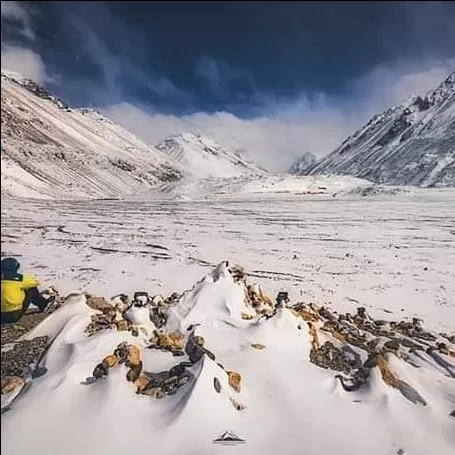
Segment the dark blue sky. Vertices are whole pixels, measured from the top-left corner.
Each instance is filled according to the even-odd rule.
[[[350,83],[380,64],[427,59],[447,59],[455,56],[455,2],[143,2],[120,2],[20,2],[29,14],[29,25],[33,30],[33,39],[24,35],[14,18],[2,16],[2,44],[25,45],[40,55],[51,78],[47,85],[70,103],[79,105],[108,104],[124,101],[153,107],[159,112],[180,114],[201,111],[211,112],[223,110],[244,116],[254,115],[256,110],[271,102],[288,102],[303,92],[310,97],[321,92],[330,97],[343,99],[349,97]]]

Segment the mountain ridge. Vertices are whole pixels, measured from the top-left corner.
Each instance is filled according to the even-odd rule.
[[[2,194],[14,196],[46,198],[85,198],[116,197],[145,190],[163,182],[181,179],[184,173],[183,169],[171,161],[157,150],[140,140],[134,135],[92,109],[73,109],[39,85],[28,79],[2,69],[1,99],[2,107],[1,165],[2,169]]]
[[[265,172],[254,163],[250,161],[244,156],[240,150],[236,150],[232,151],[221,145],[209,137],[202,134],[196,130],[190,132],[182,132],[169,135],[154,147],[170,158],[182,164],[189,173],[195,177],[200,178],[210,178],[237,177],[241,175],[256,174]]]
[[[303,174],[335,174],[350,175],[371,180],[377,183],[431,187],[455,186],[455,72],[452,72],[436,89],[428,91],[424,96],[416,95],[411,97],[403,103],[392,107],[374,116],[363,126],[347,139],[334,151],[310,167],[304,170]]]

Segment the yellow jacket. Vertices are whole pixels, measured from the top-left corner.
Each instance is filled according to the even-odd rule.
[[[3,313],[21,310],[26,297],[25,290],[39,286],[38,285],[38,280],[32,275],[23,273],[22,280],[2,279],[1,282],[1,312]]]

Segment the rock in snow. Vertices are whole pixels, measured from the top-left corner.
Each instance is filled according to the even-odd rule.
[[[415,96],[400,105],[391,108],[376,116],[346,140],[333,152],[313,165],[299,172],[299,161],[292,167],[297,174],[348,174],[380,183],[399,185],[413,185],[427,187],[455,187],[455,72],[447,77],[437,88],[423,96]]]
[[[145,452],[152,446],[158,453],[217,453],[212,441],[230,429],[241,434],[248,454],[275,453],[280,446],[283,453],[301,453],[303,443],[310,453],[365,453],[376,455],[394,452],[399,445],[411,453],[450,454],[455,442],[451,412],[455,390],[455,345],[441,335],[427,332],[421,320],[376,321],[360,306],[355,314],[337,313],[317,304],[276,300],[277,306],[269,318],[261,318],[265,311],[256,303],[259,298],[273,305],[259,286],[248,282],[244,269],[224,261],[177,299],[159,304],[167,314],[166,324],[149,338],[135,335],[133,323],[122,331],[114,324],[104,325],[89,337],[85,330],[94,318],[122,311],[117,303],[107,301],[97,310],[86,294],[70,295],[49,317],[30,332],[25,340],[50,339],[42,364],[46,373],[36,379],[2,416],[2,450],[11,455],[24,453],[79,454]],[[1,380],[6,394],[21,386],[20,371],[8,371],[9,377]],[[140,306],[128,308],[118,317],[127,318],[132,308],[152,312],[153,298]],[[262,339],[268,346],[260,353],[249,348],[252,339]],[[177,359],[171,354],[177,340],[179,349],[185,348],[184,357]],[[27,439],[16,429],[27,428]],[[251,319],[243,320],[242,313],[250,313]],[[45,424],[36,424],[39,415]]]

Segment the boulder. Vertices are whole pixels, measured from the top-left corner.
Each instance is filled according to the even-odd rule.
[[[114,355],[111,354],[111,355],[106,356],[101,363],[102,363],[105,368],[111,368],[117,365],[118,361],[118,358]]]
[[[21,387],[25,384],[25,380],[21,377],[17,376],[6,376],[1,378],[1,394],[7,394],[13,392],[16,388]]]
[[[114,307],[108,300],[107,301],[104,297],[92,295],[90,294],[86,294],[86,303],[90,308],[101,311],[101,312],[105,313],[115,308]]]
[[[221,391],[221,385],[219,379],[216,377],[214,377],[214,387],[217,393],[220,393]]]
[[[229,384],[236,392],[240,392],[241,390],[241,384],[240,386],[241,380],[241,375],[235,371],[231,371],[227,370],[226,373],[228,374],[228,378]]]
[[[143,393],[144,391],[148,386],[150,382],[150,380],[147,376],[143,375],[140,375],[134,382],[134,383],[136,387],[136,393]]]
[[[127,321],[123,319],[121,320],[116,322],[116,327],[118,331],[128,331],[129,329],[129,325]]]
[[[126,375],[126,378],[128,382],[136,382],[140,376],[143,366],[142,361],[138,361],[140,362],[136,365],[132,365],[128,371]]]
[[[140,354],[140,350],[137,346],[133,345],[128,345],[128,349],[127,366],[133,367],[137,366],[141,363]]]

